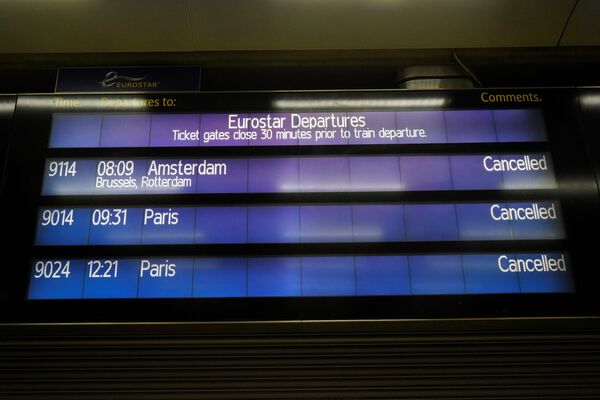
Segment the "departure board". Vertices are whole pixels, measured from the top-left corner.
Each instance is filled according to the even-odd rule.
[[[581,135],[574,121],[573,94],[561,90],[511,91],[448,91],[222,93],[141,95],[44,95],[20,96],[8,178],[9,226],[16,227],[10,246],[23,254],[17,269],[24,283],[25,308],[46,310],[49,304],[65,304],[81,313],[86,303],[95,311],[116,303],[133,310],[152,303],[156,310],[175,304],[185,318],[251,318],[250,308],[260,308],[259,316],[292,318],[314,316],[329,318],[427,315],[433,304],[462,305],[441,314],[472,315],[462,304],[483,304],[485,313],[503,312],[516,315],[522,301],[569,303],[585,294],[585,270],[594,228],[598,192]],[[168,319],[162,310],[155,319]]]

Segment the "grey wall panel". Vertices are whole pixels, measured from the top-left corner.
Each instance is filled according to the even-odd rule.
[[[284,1],[262,0],[170,0],[43,1],[39,0],[0,0],[0,53],[106,52],[262,50],[359,49],[378,49],[555,46],[576,0],[465,0],[457,1],[435,0],[327,0],[290,0]]]
[[[189,0],[193,32],[197,50],[268,50],[291,49],[379,49],[404,48],[485,47],[555,46],[558,40],[575,0],[465,0],[457,1],[435,0],[370,0],[292,0],[284,1],[262,0],[223,0],[219,1],[199,0]]]
[[[600,1],[596,0],[580,0],[576,7],[568,24],[560,44],[562,46],[595,46],[600,45]]]
[[[230,324],[211,331],[197,325],[132,325],[46,326],[0,327],[0,398],[21,399],[141,399],[148,400],[209,399],[489,399],[599,399],[600,394],[600,332],[597,321],[570,319],[561,321],[517,320],[477,321],[470,320],[387,323],[383,322],[335,323],[312,327],[308,324]]]
[[[11,53],[86,52],[193,51],[193,44],[185,0],[110,0],[98,1],[94,0],[78,1],[0,0],[0,53]]]

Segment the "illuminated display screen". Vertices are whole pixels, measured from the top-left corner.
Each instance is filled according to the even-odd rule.
[[[131,95],[46,97],[34,95],[22,101],[17,143],[22,169],[8,177],[14,206],[26,208],[30,227],[13,239],[14,247],[29,249],[20,269],[27,270],[26,296],[32,305],[48,300],[120,301],[130,305],[156,299],[205,304],[222,312],[226,300],[238,299],[230,314],[239,319],[255,298],[281,308],[296,307],[285,317],[303,314],[302,298],[335,305],[326,318],[355,315],[339,306],[344,301],[380,298],[384,309],[408,299],[440,298],[489,299],[493,296],[572,295],[579,293],[578,274],[588,250],[582,227],[596,210],[581,198],[598,195],[583,147],[562,137],[568,119],[552,115],[552,100],[542,104],[482,104],[475,92],[410,93],[208,94],[173,94],[173,107],[157,106]]]
[[[32,266],[32,280],[29,290],[29,298],[34,299],[160,298],[179,297],[215,298],[230,297],[370,296],[381,295],[419,295],[568,292],[573,290],[569,259],[565,253],[538,253],[534,254],[473,254],[378,256],[271,257],[267,258],[186,258],[102,259],[34,260]]]
[[[406,204],[312,205],[178,207],[114,208],[42,208],[38,218],[36,244],[45,246],[78,245],[122,245],[177,244],[290,243],[375,242],[432,241],[512,240],[565,239],[558,201],[525,203]]]
[[[507,110],[404,111],[396,112],[369,112],[271,113],[249,114],[223,113],[217,114],[181,114],[169,115],[153,114],[105,115],[98,114],[82,115],[58,114],[54,115],[49,147],[54,148],[167,147],[260,146],[302,146],[441,143],[538,142],[546,140],[543,117],[539,109],[515,109]]]
[[[406,156],[297,157],[194,159],[47,159],[42,195],[65,195],[213,193],[258,193],[420,191],[455,190],[556,189],[556,182],[552,167],[551,156],[546,153],[527,154],[461,155],[442,156],[432,155]]]

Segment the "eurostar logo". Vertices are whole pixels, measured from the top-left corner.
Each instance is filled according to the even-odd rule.
[[[105,76],[103,80],[98,83],[104,88],[114,87],[121,88],[155,88],[159,86],[161,82],[155,81],[144,81],[148,76],[137,77],[133,77],[129,76],[121,75],[116,71],[108,71]]]

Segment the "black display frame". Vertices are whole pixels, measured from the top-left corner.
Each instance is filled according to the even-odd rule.
[[[9,144],[11,140],[11,136],[13,129],[13,120],[16,104],[17,95],[7,94],[0,94],[0,193],[2,193],[2,187],[4,179],[4,173],[7,161]]]
[[[595,284],[600,274],[589,262],[597,245],[599,208],[598,189],[583,137],[577,91],[568,88],[542,89],[480,89],[449,91],[314,91],[292,92],[242,92],[20,95],[17,102],[14,138],[8,160],[4,205],[6,226],[10,228],[6,249],[11,255],[4,265],[3,291],[6,295],[0,320],[7,322],[83,322],[317,320],[567,316],[599,315],[599,295]],[[552,152],[559,190],[434,192],[355,193],[299,194],[255,194],[243,196],[245,204],[270,203],[407,202],[413,201],[540,200],[557,197],[561,201],[568,241],[557,241],[329,244],[277,245],[86,246],[60,246],[41,248],[33,246],[38,207],[43,205],[148,204],[239,204],[239,195],[199,195],[115,196],[45,198],[40,196],[45,157],[77,156],[81,157],[108,156],[112,158],[143,156],[209,156],[363,154],[410,154],[414,153],[459,154],[487,152],[548,151]],[[303,255],[338,254],[457,253],[499,251],[503,249],[513,252],[541,250],[568,250],[572,260],[576,291],[568,294],[522,294],[271,298],[179,299],[27,300],[27,289],[32,259],[40,256],[85,257],[220,255]],[[101,97],[113,99],[175,98],[176,108],[154,107],[148,112],[258,112],[371,111],[366,105],[378,104],[372,110],[524,108],[543,108],[549,139],[548,143],[435,144],[407,145],[297,146],[279,147],[107,149],[47,149],[52,113],[76,110],[57,106],[57,99],[82,101],[76,112],[100,113],[117,111],[99,106]],[[540,102],[483,103],[483,92],[495,94],[537,94]],[[280,99],[298,100],[307,103],[328,100],[328,107],[274,109],[273,104]],[[445,107],[421,107],[442,99]],[[411,106],[399,108],[392,100],[398,99]]]

